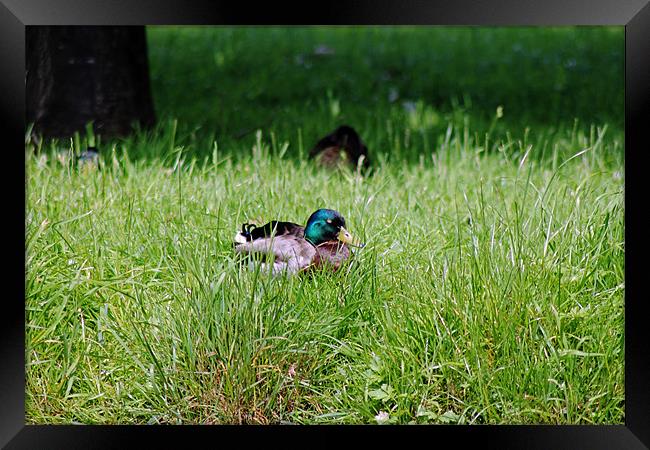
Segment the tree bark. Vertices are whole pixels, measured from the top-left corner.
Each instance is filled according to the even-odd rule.
[[[26,30],[26,97],[27,123],[34,123],[34,132],[43,136],[62,138],[72,136],[75,131],[83,131],[88,123],[93,122],[94,133],[107,137],[124,136],[132,132],[134,123],[144,128],[154,125],[155,117],[150,87],[146,38],[144,26],[28,26]]]

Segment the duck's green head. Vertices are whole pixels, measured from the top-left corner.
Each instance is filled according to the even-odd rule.
[[[345,220],[338,211],[327,209],[319,209],[310,216],[305,227],[305,238],[313,244],[318,245],[324,242],[338,240],[353,246],[362,246],[359,241],[350,234],[345,228]]]

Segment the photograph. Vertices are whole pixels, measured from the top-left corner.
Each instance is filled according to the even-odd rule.
[[[367,25],[30,25],[25,28],[25,273],[24,294],[25,424],[34,425],[626,425],[625,265],[626,30],[624,25],[519,26]]]

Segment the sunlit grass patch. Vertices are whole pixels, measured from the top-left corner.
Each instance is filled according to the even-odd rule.
[[[574,129],[540,142],[516,140],[489,143],[466,130],[451,127],[426,154],[402,162],[385,149],[369,178],[349,172],[329,172],[282,153],[283,144],[261,133],[252,148],[205,149],[206,158],[191,156],[173,142],[173,128],[156,135],[139,135],[103,152],[101,168],[78,170],[46,148],[27,153],[26,266],[26,420],[36,423],[623,423],[623,298],[624,288],[623,155],[619,134],[608,135],[606,128]],[[304,221],[318,206],[341,211],[350,229],[367,243],[346,270],[307,277],[270,277],[237,264],[232,251],[232,237],[246,219]],[[151,158],[129,158],[129,151],[141,151],[150,146]]]

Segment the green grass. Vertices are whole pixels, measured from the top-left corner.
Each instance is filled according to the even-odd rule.
[[[406,48],[417,62],[424,33],[404,30],[331,31],[298,29],[285,36],[273,28],[263,40],[259,29],[211,31],[154,29],[149,34],[154,93],[162,121],[157,129],[102,143],[102,170],[70,166],[60,147],[81,148],[89,139],[82,137],[71,143],[48,142],[26,152],[26,421],[32,423],[375,423],[379,412],[389,413],[389,423],[513,423],[620,424],[624,422],[624,179],[623,135],[615,103],[586,112],[580,92],[608,92],[600,80],[575,87],[577,96],[566,99],[578,113],[541,120],[552,112],[553,94],[530,103],[530,117],[509,117],[510,105],[503,101],[504,117],[495,116],[496,105],[488,101],[468,108],[427,98],[425,79],[412,78],[414,111],[373,99],[374,88],[361,87],[355,103],[343,95],[346,80],[371,78],[374,70],[348,66],[332,81],[324,70],[310,77],[314,91],[286,65],[258,64],[286,57],[281,49],[321,44],[325,32],[336,56],[367,54],[371,35],[384,39],[369,67]],[[347,270],[304,277],[272,277],[237,265],[230,240],[247,219],[304,221],[318,207],[335,208],[345,216],[348,228],[366,242]],[[371,177],[321,170],[303,158],[316,137],[344,121],[360,130],[377,162]],[[590,49],[589,42],[618,49],[618,30],[564,29],[537,38],[543,53],[556,54],[563,36],[584,36],[575,48]],[[246,86],[258,95],[241,101],[240,110],[207,109],[210,76],[222,79],[224,96],[235,100]],[[522,77],[504,80],[503,93],[515,105]],[[468,51],[461,32],[428,31]],[[206,49],[223,52],[223,71],[214,76],[215,59],[197,58]],[[493,31],[493,46],[513,45],[513,30]],[[260,124],[273,100],[280,110],[269,126]],[[479,91],[494,81],[474,79],[461,86]],[[193,85],[199,100],[188,105],[186,86]],[[290,89],[270,89],[273,80],[285,80]],[[234,137],[248,122],[254,132],[241,138]],[[534,44],[533,31],[526,31],[524,46]],[[536,77],[533,65],[518,70]],[[161,78],[165,66],[176,81]],[[321,86],[332,86],[330,95],[322,94]],[[193,66],[177,67],[183,57]],[[531,84],[530,95],[544,90]],[[243,74],[255,74],[238,86]]]
[[[556,142],[557,153],[587,151],[572,159],[555,157],[538,164],[535,152],[481,154],[458,134],[420,165],[385,164],[369,179],[315,170],[309,163],[283,159],[263,146],[236,164],[217,155],[203,162],[178,160],[171,168],[157,160],[137,164],[124,157],[108,160],[102,172],[76,171],[28,154],[27,281],[27,406],[29,422],[278,422],[369,422],[382,409],[398,422],[535,423],[621,423],[623,418],[623,182],[620,158],[612,157],[620,144],[578,136]],[[367,243],[348,272],[311,278],[275,279],[237,268],[231,249],[232,234],[248,218],[303,220],[319,206],[338,208]],[[293,364],[297,375],[292,379],[286,374]]]
[[[279,140],[295,142],[298,129],[306,146],[343,122],[361,130],[364,138],[372,142],[371,150],[393,154],[395,136],[410,130],[407,157],[428,151],[439,135],[444,134],[449,122],[461,128],[468,119],[471,131],[482,135],[489,130],[493,138],[522,137],[527,127],[537,134],[556,134],[572,128],[575,118],[586,133],[592,123],[622,130],[624,117],[624,27],[500,27],[296,27],[286,28],[264,27],[148,27],[151,76],[156,109],[161,122],[179,119],[178,138],[187,151],[208,154],[215,139],[223,149],[254,146],[256,129],[262,129]],[[503,120],[492,123],[497,107],[502,106]],[[295,144],[287,151],[295,157]]]

